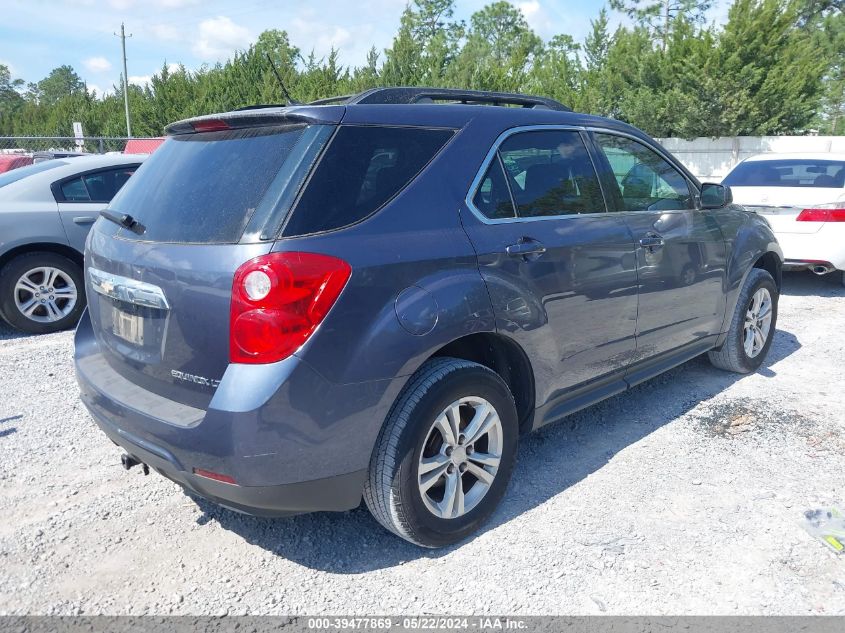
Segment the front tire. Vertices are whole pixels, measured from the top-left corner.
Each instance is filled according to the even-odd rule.
[[[454,358],[438,358],[426,362],[411,378],[394,405],[376,442],[364,491],[364,499],[372,514],[384,527],[410,542],[425,547],[441,547],[460,541],[478,529],[496,508],[506,489],[514,467],[518,440],[518,418],[512,394],[499,375],[482,365]]]
[[[718,368],[742,374],[750,373],[758,369],[766,357],[771,346],[776,328],[779,294],[776,284],[770,274],[762,269],[754,268],[749,273],[739,294],[736,307],[725,342],[719,350],[710,351],[708,355],[711,363]]]
[[[82,269],[79,265],[67,257],[51,252],[34,252],[18,256],[4,266],[0,274],[0,313],[9,324],[19,330],[33,334],[51,333],[70,328],[78,322],[86,303]]]

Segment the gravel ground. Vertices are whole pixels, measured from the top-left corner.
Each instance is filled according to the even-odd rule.
[[[345,514],[318,514],[279,520],[255,519],[191,500],[165,478],[121,470],[118,450],[96,429],[78,400],[71,359],[71,333],[28,338],[0,328],[0,614],[409,614],[494,612],[516,614],[845,614],[845,561],[806,534],[799,525],[805,509],[845,504],[845,398],[842,387],[845,356],[845,289],[804,273],[787,276],[776,338],[765,367],[747,378],[719,372],[702,357],[523,440],[509,494],[482,533],[462,545],[439,551],[421,550],[384,532],[363,507]]]

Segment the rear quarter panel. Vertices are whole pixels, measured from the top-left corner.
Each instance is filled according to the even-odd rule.
[[[68,241],[55,203],[40,202],[17,201],[0,203],[0,257],[20,246],[37,243],[51,243],[68,245]]]

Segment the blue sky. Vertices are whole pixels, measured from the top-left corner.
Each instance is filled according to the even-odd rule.
[[[266,28],[287,30],[293,43],[306,53],[313,49],[321,57],[334,45],[339,49],[343,65],[361,65],[371,45],[380,50],[390,45],[406,0],[202,0],[3,0],[3,18],[0,27],[0,62],[11,67],[12,75],[32,82],[41,79],[54,67],[69,63],[98,94],[110,90],[119,79],[121,66],[119,38],[114,36],[123,21],[132,37],[127,40],[128,74],[131,82],[142,84],[166,62],[170,64],[182,63],[190,70],[228,58],[234,50],[245,48]],[[545,39],[559,33],[567,33],[581,41],[606,0],[512,0],[523,12],[534,30]],[[492,0],[458,0],[456,17],[468,20],[471,14]],[[711,12],[711,20],[724,21],[729,0],[721,0]],[[623,16],[611,15],[615,25],[623,21]]]

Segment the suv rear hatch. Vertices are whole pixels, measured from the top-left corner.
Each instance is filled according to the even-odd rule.
[[[185,405],[206,409],[229,362],[229,320],[233,278],[239,267],[252,258],[268,253],[300,186],[343,115],[343,107],[326,106],[239,112],[215,118],[200,118],[169,126],[170,136],[112,201],[108,211],[114,216],[130,216],[137,224],[132,230],[100,218],[92,231],[86,250],[86,269],[90,319],[104,359],[114,370],[142,388]]]

